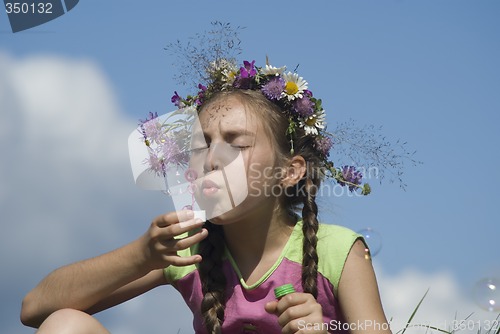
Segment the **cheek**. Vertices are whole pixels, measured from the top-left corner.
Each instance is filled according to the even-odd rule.
[[[281,169],[275,167],[272,163],[268,161],[268,162],[264,163],[260,162],[251,162],[247,171],[247,178],[249,183],[252,182],[255,184],[275,184],[279,183],[282,177]]]
[[[194,153],[190,156],[189,161],[188,167],[198,172],[198,175],[202,175],[203,173],[206,156],[206,152],[197,152],[199,153]]]
[[[201,171],[203,167],[203,165],[201,161],[201,159],[195,158],[192,157],[189,161],[189,168],[197,171]]]

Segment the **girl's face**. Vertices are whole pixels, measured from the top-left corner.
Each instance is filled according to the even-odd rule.
[[[263,201],[271,196],[278,196],[281,188],[279,170],[275,165],[276,160],[271,139],[267,135],[261,120],[253,111],[246,108],[237,98],[229,97],[215,102],[203,109],[199,116],[201,130],[195,128],[191,145],[192,149],[189,167],[195,171],[198,176],[195,189],[195,197],[201,208],[207,211],[207,216],[213,223],[224,224],[239,220],[249,213],[262,207]]]

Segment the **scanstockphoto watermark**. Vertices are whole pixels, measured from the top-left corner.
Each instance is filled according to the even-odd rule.
[[[285,172],[284,168],[274,167],[267,167],[263,168],[258,164],[251,164],[248,170],[248,174],[250,194],[257,196],[269,196],[278,197],[285,195],[289,197],[305,195],[306,187],[304,183],[300,183],[295,187],[285,187],[280,183],[273,182],[273,180],[279,180],[284,178]],[[324,197],[340,197],[344,196],[353,197],[363,197],[360,191],[351,191],[347,185],[343,185],[330,179],[324,177],[325,169],[318,167],[312,167],[307,163],[304,178],[309,178],[314,179],[319,178],[324,180],[319,187],[314,189],[317,196]],[[373,166],[368,167],[364,166],[360,166],[355,169],[361,173],[363,183],[380,179],[379,167]]]
[[[342,322],[338,320],[331,320],[330,322],[318,323],[308,323],[303,320],[298,322],[298,330],[317,331],[338,331],[342,330],[351,331],[358,331],[362,330],[373,331],[386,331],[390,330],[394,327],[398,328],[399,333],[404,329],[414,328],[413,329],[421,328],[425,330],[426,332],[430,330],[452,333],[456,331],[466,331],[478,333],[482,331],[497,333],[500,331],[500,321],[498,318],[491,320],[476,320],[472,319],[445,321],[438,324],[418,323],[407,323],[402,326],[394,325],[391,321],[387,322],[380,322],[373,320],[359,320],[356,322]]]
[[[391,330],[391,326],[390,322],[380,322],[372,320],[359,320],[356,322],[342,322],[338,320],[332,320],[328,322],[320,323],[308,323],[304,320],[299,320],[298,325],[298,329],[302,331],[339,331],[343,330],[350,331],[362,331],[366,330],[371,331],[387,331]]]

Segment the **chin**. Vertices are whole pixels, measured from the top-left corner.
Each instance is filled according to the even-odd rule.
[[[236,207],[228,211],[226,210],[219,214],[217,212],[213,212],[212,214],[212,218],[208,219],[210,222],[216,225],[228,225],[236,222],[241,219],[243,215],[238,208],[239,207]]]
[[[219,225],[225,225],[230,224],[235,221],[235,219],[234,215],[231,214],[231,212],[226,212],[219,215],[217,215],[209,219],[208,219],[212,224]]]

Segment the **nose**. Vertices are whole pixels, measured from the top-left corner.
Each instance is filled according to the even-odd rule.
[[[233,161],[237,158],[239,152],[230,146],[232,145],[225,142],[216,142],[211,144],[207,151],[204,162],[204,172],[207,173],[215,170],[219,170],[229,165]]]
[[[205,173],[208,173],[212,171],[221,169],[222,168],[223,148],[223,144],[219,143],[211,143],[210,147],[207,150],[207,151],[204,162],[203,168]]]

